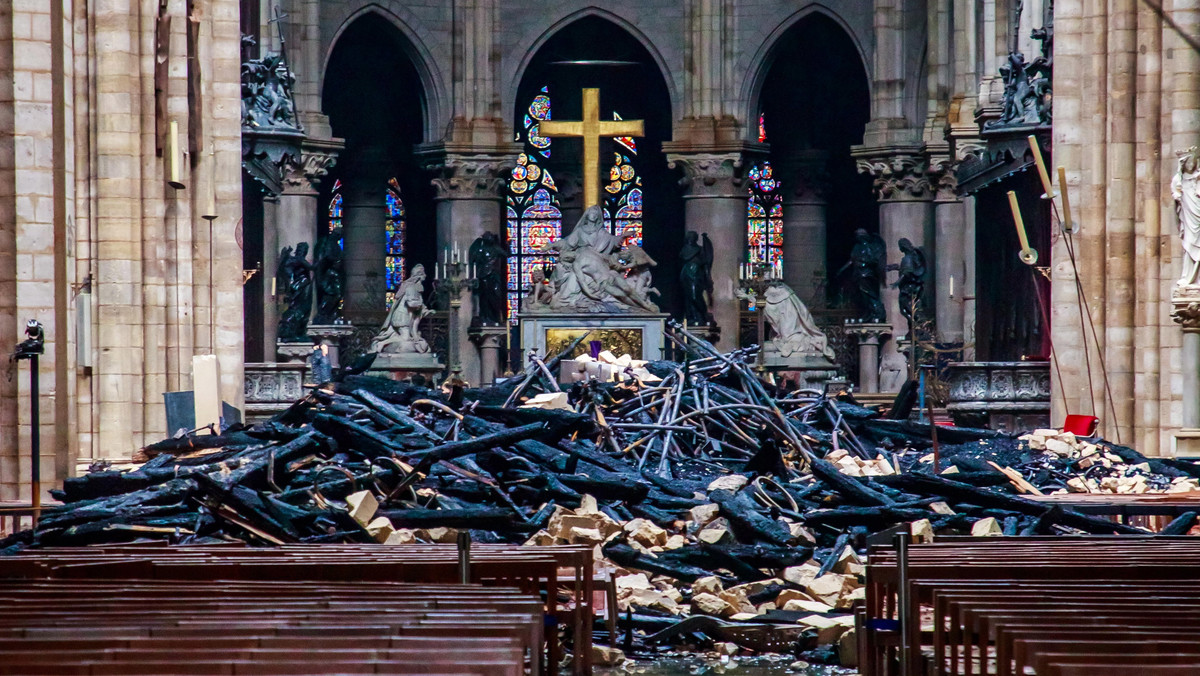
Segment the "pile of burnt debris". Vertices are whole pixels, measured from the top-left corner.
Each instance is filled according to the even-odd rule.
[[[849,659],[853,653],[852,604],[863,596],[861,555],[868,541],[902,528],[918,533],[967,534],[1146,533],[1138,528],[1020,496],[1020,492],[1183,491],[1195,489],[1200,468],[1187,462],[1146,458],[1129,448],[1044,430],[1019,438],[987,430],[939,427],[886,417],[842,394],[781,390],[755,374],[753,352],[720,353],[705,341],[674,326],[667,335],[688,357],[681,362],[609,363],[602,378],[562,379],[563,360],[531,358],[526,372],[490,388],[433,390],[375,377],[346,375],[320,387],[265,424],[163,441],[143,449],[148,461],[133,471],[99,471],[67,480],[36,528],[0,541],[0,555],[28,548],[161,539],[183,544],[237,541],[264,545],[294,542],[453,542],[458,530],[469,530],[474,541],[591,544],[615,576],[626,632],[640,645],[691,644],[703,640],[755,650],[808,651],[805,659]],[[1174,519],[1165,532],[1188,533],[1197,518],[1193,512]],[[574,359],[568,365],[575,375],[596,367]]]

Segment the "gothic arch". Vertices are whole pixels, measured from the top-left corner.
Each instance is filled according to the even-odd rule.
[[[527,36],[523,36],[520,42],[511,48],[510,53],[524,54],[508,79],[508,83],[503,94],[502,110],[512,110],[516,104],[517,93],[529,67],[542,47],[556,34],[564,28],[583,18],[596,17],[613,24],[628,34],[644,48],[658,68],[659,74],[666,86],[671,103],[672,111],[682,110],[675,76],[657,45],[646,35],[633,24],[616,14],[604,9],[592,6],[571,12],[555,21],[547,28],[530,41],[526,41]]]
[[[324,98],[325,77],[330,61],[346,29],[360,19],[372,15],[380,17],[397,30],[402,39],[397,41],[415,69],[422,84],[422,101],[424,125],[423,138],[425,142],[439,141],[450,119],[450,99],[445,87],[443,76],[437,66],[437,60],[415,30],[394,11],[396,3],[389,2],[388,7],[375,3],[364,5],[350,12],[342,19],[327,46],[322,61],[318,93],[318,99]]]
[[[798,23],[815,15],[820,15],[831,20],[839,26],[853,45],[861,59],[869,90],[873,87],[872,60],[862,41],[851,25],[835,8],[815,2],[802,8],[780,22],[763,41],[751,58],[748,75],[744,82],[740,97],[744,104],[743,119],[747,120],[746,131],[748,140],[756,140],[750,136],[757,134],[757,125],[752,121],[757,120],[757,113],[763,86],[775,60],[775,56],[781,41]]]

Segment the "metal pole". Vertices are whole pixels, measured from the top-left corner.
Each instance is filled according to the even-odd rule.
[[[40,438],[39,381],[38,377],[39,369],[39,357],[35,354],[30,357],[31,368],[30,375],[31,412],[31,497],[33,512],[33,524],[35,528],[40,517],[40,486],[41,482],[40,471]]]
[[[459,531],[457,535],[460,581],[463,584],[470,584],[471,580],[470,561],[470,555],[471,537],[469,531]]]
[[[910,534],[906,532],[902,532],[895,535],[894,544],[896,550],[898,574],[898,601],[900,641],[900,676],[911,676],[910,656],[911,649],[910,642],[910,600],[908,580],[907,557]]]

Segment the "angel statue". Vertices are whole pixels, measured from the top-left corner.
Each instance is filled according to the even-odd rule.
[[[837,272],[839,276],[846,272],[851,273],[854,285],[854,298],[860,322],[879,323],[886,321],[886,314],[881,297],[881,285],[886,263],[886,246],[881,238],[859,227],[855,232],[856,243],[852,249],[849,261]]]
[[[1200,163],[1197,158],[1197,148],[1194,146],[1177,153],[1178,170],[1172,180],[1171,189],[1176,205],[1176,211],[1183,252],[1182,271],[1176,286],[1191,286],[1200,285]]]
[[[285,307],[280,317],[277,334],[279,342],[305,342],[309,340],[307,329],[313,301],[313,267],[307,259],[308,243],[300,242],[293,253],[292,247],[284,247],[281,252],[276,273],[276,283],[277,293],[283,296]]]
[[[711,269],[714,257],[714,249],[710,239],[704,233],[702,244],[697,233],[692,230],[686,233],[684,245],[680,252],[681,267],[680,274],[680,282],[683,293],[684,317],[686,322],[692,325],[709,325],[714,323],[708,309],[713,287]]]
[[[433,312],[424,304],[423,295],[424,282],[426,278],[423,265],[417,263],[397,290],[383,327],[375,336],[367,351],[371,353],[393,354],[404,353],[429,353],[430,345],[420,336],[419,327],[421,319]]]

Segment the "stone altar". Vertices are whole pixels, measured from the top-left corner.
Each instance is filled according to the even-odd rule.
[[[662,359],[664,355],[664,326],[668,315],[660,312],[649,296],[658,294],[651,286],[651,269],[656,263],[638,246],[623,246],[624,236],[608,232],[601,207],[594,205],[586,210],[570,234],[545,246],[542,252],[558,255],[551,280],[534,279],[534,285],[518,316],[523,349],[545,354],[555,353],[584,332],[591,332],[590,340],[600,341],[603,348],[617,354],[627,353],[638,359]]]
[[[1019,432],[1049,427],[1051,394],[1049,362],[1024,361],[1020,362],[957,362],[949,364],[949,400],[946,408],[958,425],[988,428],[1010,432]]]
[[[629,353],[632,358],[651,360],[663,359],[665,346],[664,329],[668,315],[664,313],[645,314],[623,313],[523,313],[519,314],[523,350],[534,350],[541,355],[550,354],[556,346],[565,347],[575,336],[585,331],[592,331],[589,340],[601,340],[605,348],[617,354]],[[586,351],[588,341],[584,341],[578,349]]]

